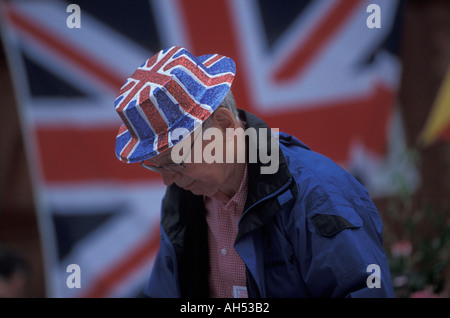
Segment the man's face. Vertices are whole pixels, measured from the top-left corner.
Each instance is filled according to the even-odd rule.
[[[160,172],[163,182],[167,187],[174,183],[183,189],[188,190],[197,195],[213,196],[227,180],[228,173],[231,168],[230,164],[213,162],[207,164],[203,159],[203,151],[206,145],[212,141],[203,139],[201,134],[198,136],[191,135],[191,138],[182,141],[190,150],[187,156],[190,156],[188,162],[184,163],[186,169],[179,169],[173,170],[161,169]],[[173,163],[171,156],[172,149],[169,150],[151,159],[152,164],[159,166]],[[202,158],[201,162],[194,162],[194,152],[198,153],[200,150],[202,154]],[[192,146],[189,148],[189,143]]]
[[[243,146],[242,142],[235,143],[233,138],[227,137],[226,133],[227,129],[235,129],[241,127],[239,122],[235,119],[231,111],[225,108],[219,107],[214,113],[211,118],[210,127],[204,130],[191,134],[189,138],[183,139],[180,143],[164,152],[148,160],[148,162],[159,167],[164,166],[169,169],[158,169],[166,186],[169,186],[174,183],[183,189],[188,190],[197,195],[213,196],[218,190],[220,190],[231,197],[238,189],[244,172],[245,163],[237,163],[237,161],[227,162],[226,157],[227,152],[236,153],[236,147]],[[180,166],[174,166],[174,162],[173,158],[179,157],[172,154],[175,148],[182,149],[185,156],[183,161],[185,168],[181,169]],[[207,135],[207,129],[211,132],[215,133]],[[212,158],[216,160],[209,160]]]

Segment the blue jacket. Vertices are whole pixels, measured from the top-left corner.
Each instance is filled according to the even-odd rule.
[[[235,242],[235,248],[246,265],[248,297],[394,297],[389,269],[382,246],[382,222],[376,208],[370,199],[367,192],[359,182],[329,159],[311,150],[296,138],[280,132],[279,170],[274,174],[260,174],[261,163],[248,163],[248,195]],[[208,297],[208,265],[207,231],[203,199],[172,184],[168,189],[162,203],[160,249],[144,294],[150,297]],[[240,111],[248,127],[267,127],[263,121],[248,112]]]

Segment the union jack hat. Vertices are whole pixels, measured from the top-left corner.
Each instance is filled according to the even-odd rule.
[[[191,133],[205,121],[218,107],[230,89],[235,73],[235,64],[232,59],[218,54],[213,54],[196,57],[183,48],[175,46],[161,51],[149,59],[132,74],[121,88],[118,96],[115,101],[115,108],[123,122],[117,135],[115,149],[117,157],[123,162],[132,163],[143,161],[157,155],[178,143],[183,138],[172,138],[172,134],[176,128],[185,128]]]

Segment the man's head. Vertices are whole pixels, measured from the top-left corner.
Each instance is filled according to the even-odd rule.
[[[174,183],[180,187],[189,190],[195,194],[211,196],[219,190],[231,196],[239,186],[245,162],[234,160],[226,162],[226,153],[233,153],[235,160],[239,149],[245,149],[245,142],[243,138],[232,136],[227,136],[227,130],[234,130],[243,127],[243,123],[238,119],[233,97],[230,90],[227,96],[228,104],[224,101],[200,127],[174,147],[156,156],[144,161],[142,165],[146,168],[160,173],[164,183],[168,186]],[[181,159],[178,164],[176,160],[177,156]]]
[[[239,147],[239,143],[230,143],[225,133],[227,128],[235,129],[243,126],[238,117],[234,99],[230,89],[235,73],[235,64],[231,59],[218,55],[209,55],[196,58],[185,49],[178,47],[172,47],[157,54],[151,58],[132,75],[121,89],[116,101],[116,109],[124,123],[121,127],[116,142],[116,153],[119,159],[128,163],[141,162],[144,167],[160,172],[166,185],[175,184],[196,194],[211,195],[218,191],[219,189],[231,195],[242,177],[243,164],[209,163],[202,159],[192,157],[197,153],[203,154],[209,143],[220,144],[222,149],[216,147],[212,152],[219,152],[223,156],[229,147]],[[187,160],[174,164],[172,153],[175,145],[182,148]],[[204,130],[222,133],[211,136],[210,140],[203,135]],[[182,129],[183,135],[177,134]]]

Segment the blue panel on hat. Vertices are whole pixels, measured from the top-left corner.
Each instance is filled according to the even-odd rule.
[[[184,114],[179,107],[178,103],[175,103],[170,99],[166,90],[158,87],[154,90],[153,94],[157,101],[157,105],[159,109],[163,112],[170,124],[176,123]]]
[[[134,100],[129,103],[129,105],[125,111],[124,111],[126,115],[129,120],[130,121],[134,123],[133,127],[135,132],[139,138],[141,140],[145,140],[153,136],[153,132],[149,127],[148,123],[147,122],[142,116],[142,115],[138,110],[136,106],[136,100]]]
[[[201,99],[201,103],[207,105],[216,106],[220,105],[221,102],[229,90],[229,86],[225,84],[223,84],[213,87],[205,92]]]
[[[222,74],[225,72],[227,72],[235,74],[235,63],[229,58],[223,58],[213,64],[209,67],[208,68],[208,73],[212,75],[215,75]]]
[[[155,150],[151,151],[154,149],[154,141],[153,139],[151,140],[144,140],[139,143],[135,149],[133,153],[133,157],[138,161],[142,161],[146,159],[149,155],[151,156],[155,156],[159,153]],[[149,153],[151,150],[150,154]]]
[[[179,81],[184,87],[193,98],[194,100],[199,101],[194,97],[199,97],[203,96],[207,89],[202,85],[195,80],[191,74],[187,74],[185,70],[180,68],[181,69],[175,69],[171,71],[171,75],[172,74],[177,77]]]
[[[119,96],[115,99],[115,107],[117,107],[120,103],[124,97],[123,95]]]

